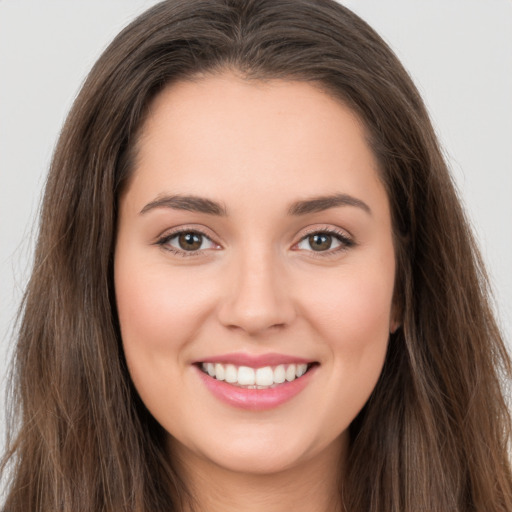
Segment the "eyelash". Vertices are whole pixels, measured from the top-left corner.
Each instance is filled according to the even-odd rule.
[[[341,253],[356,245],[356,243],[343,232],[332,228],[326,229],[317,228],[309,231],[304,234],[298,242],[293,245],[295,247],[312,235],[325,235],[333,237],[340,243],[339,247],[322,251],[318,251],[310,250],[311,256],[316,257],[326,257]],[[194,229],[181,229],[165,235],[158,239],[155,244],[176,255],[184,257],[199,256],[204,250],[199,249],[190,251],[180,250],[168,244],[171,240],[183,234],[193,234],[198,235],[207,239],[214,244],[210,236],[195,227]]]
[[[181,229],[170,233],[163,236],[156,241],[156,245],[160,246],[164,249],[176,255],[184,257],[197,256],[201,254],[202,250],[189,251],[181,250],[174,247],[170,245],[168,245],[171,240],[183,234],[193,234],[198,235],[207,239],[214,243],[208,235],[199,229],[195,228],[191,229]]]
[[[356,242],[352,239],[343,231],[332,228],[315,228],[306,232],[294,246],[295,247],[312,235],[328,235],[340,242],[339,246],[333,249],[329,249],[324,251],[315,251],[311,249],[310,252],[312,257],[320,258],[324,258],[342,253],[355,246]]]

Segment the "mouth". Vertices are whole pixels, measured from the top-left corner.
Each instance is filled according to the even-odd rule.
[[[300,379],[319,363],[317,363],[281,364],[273,366],[266,366],[255,368],[247,366],[231,364],[226,364],[218,362],[203,362],[197,364],[200,370],[205,374],[218,381],[222,381],[233,386],[245,389],[258,390],[272,389],[280,386],[284,384],[293,382]]]
[[[233,352],[197,360],[193,364],[200,381],[211,394],[225,404],[231,407],[253,411],[262,411],[276,408],[290,401],[300,394],[314,382],[320,363],[291,355],[275,353],[256,354],[240,353]]]

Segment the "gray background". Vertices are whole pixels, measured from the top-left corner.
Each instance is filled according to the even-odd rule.
[[[388,41],[412,75],[427,104],[487,262],[495,292],[497,311],[510,347],[512,331],[512,0],[353,0],[342,2],[362,16]],[[0,0],[0,393],[0,440],[4,433],[4,390],[13,321],[28,275],[37,226],[36,218],[46,173],[54,146],[66,114],[89,68],[115,34],[135,16],[156,2],[151,0]]]

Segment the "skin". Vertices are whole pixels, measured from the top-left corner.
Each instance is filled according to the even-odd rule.
[[[395,273],[395,259],[388,199],[361,123],[352,111],[311,84],[286,81],[248,81],[228,72],[170,85],[155,100],[139,137],[134,175],[121,198],[115,257],[115,288],[124,349],[131,377],[147,408],[168,433],[168,451],[202,510],[228,512],[232,510],[309,511],[340,510],[338,487],[348,446],[348,427],[368,399],[382,370],[390,331],[396,327],[392,302]],[[254,354],[277,352],[319,362],[306,387],[288,402],[267,411],[243,410],[219,401],[203,384],[193,363],[205,358],[232,352]],[[192,195],[216,201],[226,209],[226,216],[147,205],[166,195]],[[343,205],[301,215],[289,215],[289,206],[296,201],[347,193],[369,207]],[[176,237],[162,245],[157,242],[177,229],[203,231],[202,248],[184,256],[171,251],[180,247]],[[349,245],[331,238],[333,248],[315,252],[307,238],[310,233],[334,230],[352,241]]]

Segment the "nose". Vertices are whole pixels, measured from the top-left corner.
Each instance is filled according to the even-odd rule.
[[[233,268],[230,281],[230,285],[219,307],[218,312],[219,321],[225,326],[231,329],[238,329],[250,335],[262,334],[272,328],[283,328],[290,324],[295,317],[295,311],[290,289],[287,284],[282,267],[277,264],[276,259],[272,254],[264,255],[253,250],[252,253],[241,258]]]

